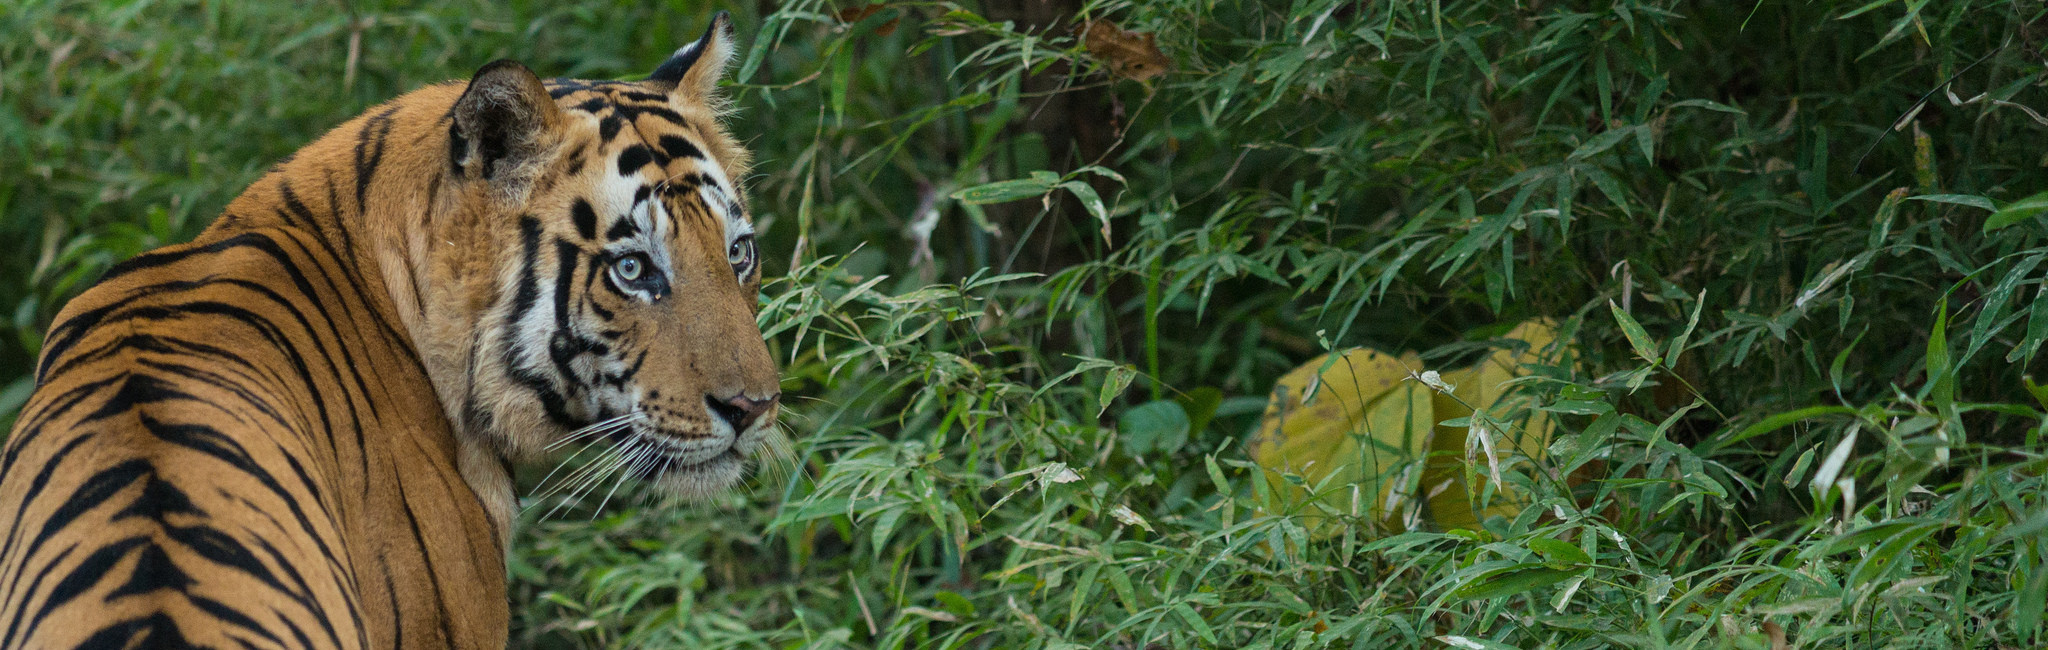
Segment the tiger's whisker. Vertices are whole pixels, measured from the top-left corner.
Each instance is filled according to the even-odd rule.
[[[652,448],[648,446],[641,446],[633,452],[627,465],[619,473],[618,479],[612,488],[593,511],[591,518],[594,521],[612,497],[627,480],[637,474],[647,458],[651,456]]]
[[[646,417],[644,411],[633,411],[625,414],[594,423],[578,429],[559,440],[547,446],[543,450],[550,451],[581,439],[621,427],[633,419]]]
[[[622,455],[623,451],[618,444],[605,449],[595,458],[579,467],[574,471],[560,479],[550,487],[544,482],[537,499],[542,500],[560,493],[566,488],[581,481],[586,475],[590,474],[606,464],[614,457]]]
[[[580,501],[580,496],[592,482],[600,480],[624,462],[624,453],[614,448],[614,453],[586,467],[574,477],[564,480],[565,485],[574,480],[575,486],[562,495],[555,506],[539,518],[543,520],[551,518],[559,511],[573,503]]]
[[[635,411],[587,426],[551,445],[547,449],[553,449],[581,438],[612,432],[629,425],[634,418],[644,417],[644,412]],[[576,451],[556,465],[550,472],[539,481],[541,494],[536,499],[543,499],[563,487],[559,484],[552,490],[548,489],[549,481],[564,469],[573,464],[574,460],[590,448],[586,447]],[[581,472],[572,472],[571,476],[563,478],[565,484]],[[587,469],[590,465],[586,465],[579,469]],[[599,460],[604,457],[600,453]]]
[[[548,484],[548,480],[554,477],[556,473],[569,466],[580,455],[595,445],[582,447],[556,465],[554,469],[538,483],[543,487]]]
[[[545,498],[550,480],[563,470],[575,464],[575,460],[587,452],[598,447],[593,445],[579,448],[556,464],[554,468],[537,483],[536,498]],[[599,453],[600,459],[603,454]]]
[[[631,457],[641,452],[644,448],[637,439],[629,439],[615,448],[612,457],[601,464],[593,463],[591,469],[595,471],[584,472],[583,476],[556,507],[542,518],[552,517],[555,511],[569,504],[582,501],[592,489],[600,485],[608,475],[625,467],[629,462]]]

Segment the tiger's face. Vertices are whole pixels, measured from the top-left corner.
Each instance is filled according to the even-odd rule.
[[[541,80],[516,63],[496,63],[480,71],[451,111],[450,156],[464,183],[474,184],[465,212],[488,224],[496,262],[476,278],[469,317],[468,380],[459,415],[467,435],[483,439],[504,461],[527,460],[584,442],[601,448],[598,470],[651,482],[669,494],[698,498],[728,487],[742,478],[747,457],[787,447],[774,425],[780,399],[779,376],[756,323],[761,257],[739,183],[747,167],[746,154],[716,121],[720,107],[715,84],[733,50],[723,14],[701,40],[681,49],[646,81]]]

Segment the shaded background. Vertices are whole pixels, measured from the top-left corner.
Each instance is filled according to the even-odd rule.
[[[712,10],[734,10],[743,45],[732,125],[760,160],[750,186],[770,277],[762,320],[786,369],[801,462],[718,504],[668,508],[632,494],[601,507],[590,493],[529,512],[514,563],[519,644],[536,647],[1081,646],[1422,643],[1432,636],[1517,645],[1767,644],[1769,622],[1803,643],[1917,641],[1936,647],[2039,644],[2048,521],[2041,498],[2043,408],[2023,381],[2048,330],[2040,217],[1986,232],[1987,216],[2047,187],[2042,2],[1756,2],[1041,2],[731,5],[690,2],[26,2],[0,10],[0,418],[11,421],[49,316],[115,261],[195,234],[260,171],[329,127],[403,91],[509,56],[548,76],[637,77],[700,33]],[[1532,471],[1518,478],[1555,507],[1463,535],[1389,532],[1351,512],[1357,534],[1311,539],[1289,512],[1265,512],[1241,443],[1278,374],[1328,349],[1420,350],[1432,368],[1468,362],[1516,321],[1552,316],[1580,342],[1580,366],[1538,368],[1529,406],[1558,413],[1563,451],[1602,450],[1570,486]],[[1076,35],[1084,18],[1151,35],[1092,42]],[[1847,486],[1807,487],[1839,447]],[[1559,559],[1534,540],[1566,540],[1588,557]]]

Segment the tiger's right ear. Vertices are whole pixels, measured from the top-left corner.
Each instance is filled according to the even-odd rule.
[[[678,49],[647,78],[651,81],[673,84],[675,92],[686,97],[720,106],[722,101],[717,92],[717,83],[724,74],[734,55],[734,48],[730,14],[720,10],[713,17],[706,31],[698,40]]]
[[[473,169],[484,179],[490,179],[506,170],[519,167],[530,161],[544,149],[547,135],[560,125],[560,110],[539,78],[522,64],[509,60],[500,60],[487,64],[478,70],[451,110],[452,122],[449,135],[450,162],[468,177]]]

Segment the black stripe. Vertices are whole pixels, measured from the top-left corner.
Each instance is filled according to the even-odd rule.
[[[556,239],[557,273],[554,289],[555,320],[558,333],[570,333],[570,301],[575,292],[573,284],[578,257],[581,253],[580,249],[566,240]],[[645,272],[654,272],[653,268]]]
[[[60,507],[50,514],[36,536],[30,542],[23,553],[23,557],[32,557],[39,548],[58,532],[67,527],[81,515],[103,504],[122,489],[152,472],[154,468],[147,460],[132,459],[96,473],[81,484]]]
[[[391,611],[391,618],[393,626],[393,640],[388,647],[393,648],[403,648],[403,622],[404,618],[400,610],[399,598],[395,590],[395,584],[391,576],[389,562],[383,564],[382,571],[386,586],[387,596]]]
[[[604,382],[613,386],[623,388],[624,384],[636,376],[643,365],[648,355],[648,350],[642,349],[636,357],[634,362],[626,369],[614,375],[606,375],[600,379]]]
[[[148,648],[152,650],[183,650],[197,647],[184,637],[174,619],[161,611],[145,617],[127,619],[101,629],[78,646],[78,650],[124,650],[128,648]]]
[[[183,490],[164,480],[152,470],[145,483],[142,494],[128,506],[114,514],[109,520],[116,521],[133,517],[145,518],[161,524],[170,514],[183,514],[204,517],[207,513],[195,505]]]
[[[452,642],[458,638],[451,628],[446,609],[447,600],[437,574],[433,569],[433,559],[428,552],[428,546],[419,527],[418,518],[408,499],[399,499],[402,506],[420,555],[427,568],[424,572],[435,596],[436,619],[439,624],[442,638]],[[402,485],[398,490],[400,494],[405,494]]]
[[[51,589],[50,594],[27,624],[29,630],[35,630],[52,611],[76,598],[94,585],[119,561],[135,548],[149,542],[149,537],[136,536],[120,540],[102,547],[85,558]]]
[[[583,198],[579,197],[574,202],[571,210],[574,223],[581,238],[585,240],[593,240],[596,236],[598,217],[589,202]]]
[[[240,306],[211,301],[164,306],[133,307],[95,325],[109,325],[131,320],[166,320],[190,315],[223,317],[241,322],[256,330],[270,344],[266,349],[276,350],[285,356],[308,391],[317,394],[321,384],[315,380],[307,360],[282,329],[263,315]],[[276,303],[277,307],[293,316],[312,338],[317,352],[329,366],[329,373],[338,381],[343,379],[339,374],[343,367],[328,352],[324,338],[315,335],[311,323],[293,302],[261,285],[237,280],[218,280],[213,282],[233,284],[260,294]],[[331,434],[337,430],[328,410],[326,399],[314,399],[313,404],[321,422],[321,431]],[[350,410],[359,449],[364,439],[360,418],[354,417],[354,401],[342,400]],[[349,372],[355,373],[358,385],[367,393],[367,387],[358,369],[349,368]],[[334,326],[332,318],[323,311],[322,315],[327,316],[330,327]]]
[[[555,330],[550,337],[549,354],[558,376],[564,380],[565,392],[572,396],[580,392],[578,378],[571,364],[573,360],[589,351],[592,342],[577,334],[571,324],[571,300],[577,293],[574,286],[574,273],[581,250],[571,244],[560,239],[556,240],[558,273],[554,289],[555,319]]]
[[[298,644],[290,647],[305,648],[315,647],[314,641],[300,627],[281,612],[273,608],[272,612],[279,621],[283,623]],[[335,637],[330,625],[330,637]],[[321,623],[326,626],[326,621],[322,618]],[[359,621],[357,628],[360,629]]]
[[[200,596],[188,595],[189,600],[198,608],[221,621],[249,631],[269,641],[274,645],[284,645],[280,639],[265,629],[252,618],[225,604]],[[250,645],[244,642],[245,646]]]
[[[13,641],[17,633],[24,632],[21,622],[28,609],[26,603],[40,587],[53,571],[59,565],[78,549],[78,545],[74,543],[43,564],[42,568],[23,592],[13,617],[6,629],[6,637],[0,639],[0,647],[13,647]],[[16,602],[12,596],[13,588],[18,582],[10,585],[10,594],[6,602]],[[16,576],[17,581],[22,576]]]
[[[606,233],[606,238],[608,242],[621,240],[639,233],[639,226],[630,218],[621,218],[613,223]]]
[[[226,534],[207,526],[167,526],[162,529],[167,537],[191,549],[194,553],[211,562],[240,572],[280,592],[291,593],[289,589],[252,553],[240,542]]]
[[[355,147],[356,199],[357,211],[367,213],[366,202],[367,189],[375,172],[381,163],[386,141],[392,125],[391,116],[399,109],[399,105],[394,104],[367,119],[358,133],[358,139]]]
[[[620,104],[615,106],[615,113],[634,120],[644,116],[652,116],[666,121],[678,126],[689,127],[689,122],[682,116],[673,110],[663,106],[652,106]]]
[[[186,592],[196,581],[178,567],[160,545],[150,544],[144,546],[138,557],[136,565],[127,581],[107,595],[103,600],[110,602],[125,596],[151,593],[163,590]]]
[[[281,553],[267,540],[257,535],[253,540],[293,583],[298,586],[299,591],[290,595],[306,608],[334,644],[340,645],[337,631],[325,608],[312,598],[312,589],[290,560]],[[337,568],[332,574],[346,578],[346,585],[336,585],[343,596],[354,629],[361,630],[363,626],[358,600],[360,591],[353,573],[346,573]],[[303,632],[287,621],[294,634],[304,638]]]
[[[103,284],[131,273],[169,265],[190,257],[220,252],[266,240],[262,235],[246,233],[204,245],[175,250],[167,250],[144,253],[111,267],[96,284]],[[81,338],[90,332],[106,314],[120,309],[128,300],[139,296],[131,297],[84,312],[53,325],[47,337],[37,375],[38,385],[48,379],[48,364],[59,357]]]
[[[680,136],[672,134],[666,134],[659,137],[658,141],[661,147],[670,158],[691,158],[704,161],[705,157],[701,150],[688,140]]]
[[[18,501],[16,511],[11,520],[16,524],[9,530],[4,550],[0,550],[0,557],[13,557],[13,550],[23,529],[24,515],[28,506],[36,502],[41,493],[47,486],[49,480],[67,457],[84,443],[95,436],[90,433],[83,433],[74,438],[59,449],[42,465],[41,469],[33,479],[27,491]],[[18,582],[8,584],[5,598],[0,598],[0,602],[12,602]],[[17,453],[21,445],[12,445]],[[33,557],[33,553],[25,553],[23,557]],[[0,643],[0,647],[6,647],[6,643]]]
[[[644,166],[654,161],[653,153],[649,148],[643,145],[636,144],[626,148],[619,155],[617,159],[617,168],[621,176],[629,176]]]
[[[356,263],[355,255],[357,251],[353,236],[354,229],[344,220],[337,192],[334,172],[331,168],[323,170],[323,176],[332,223],[341,236],[343,249],[348,255],[337,261],[350,271],[351,275],[361,275]],[[362,206],[358,205],[356,209],[359,216],[362,211]],[[431,191],[428,195],[430,201],[432,197]]]
[[[576,420],[567,413],[565,397],[552,386],[545,374],[525,366],[521,360],[518,336],[519,324],[538,302],[537,258],[540,253],[541,223],[530,215],[520,217],[521,245],[521,266],[514,293],[512,308],[506,313],[501,359],[510,377],[517,383],[533,392],[551,421],[566,427],[576,427]]]
[[[289,508],[305,536],[314,542],[329,567],[339,576],[350,575],[325,536],[318,531],[298,498],[285,489],[270,472],[257,463],[240,443],[207,426],[192,424],[168,424],[142,414],[141,419],[144,428],[157,438],[216,458],[257,480]],[[284,586],[275,583],[275,578],[265,578],[281,590]],[[289,563],[282,563],[287,571],[291,570]],[[308,606],[314,605],[308,596]]]
[[[563,167],[565,175],[577,175],[583,171],[586,161],[586,156],[589,145],[585,143],[579,143],[576,148],[567,156]]]
[[[138,406],[171,400],[199,400],[194,396],[174,388],[171,384],[150,375],[130,373],[115,392],[104,402],[100,408],[80,419],[77,424],[89,424],[106,418],[125,413]]]
[[[508,312],[505,321],[506,329],[515,329],[525,313],[531,310],[538,299],[538,291],[537,280],[535,276],[541,229],[539,220],[530,215],[520,216],[519,223],[521,243],[521,263],[519,275],[515,288],[512,306]]]

